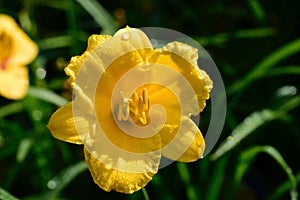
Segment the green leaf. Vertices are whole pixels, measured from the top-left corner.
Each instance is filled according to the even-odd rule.
[[[72,37],[68,35],[63,35],[59,36],[50,37],[43,39],[38,42],[38,46],[39,46],[41,50],[45,50],[61,48],[68,47],[72,45]],[[77,40],[85,43],[87,40],[89,35],[86,33],[79,31],[77,31],[73,34],[76,34]]]
[[[94,0],[76,0],[94,19],[100,26],[102,29],[102,34],[113,34],[117,29],[117,24],[116,22],[110,14],[104,9],[100,3]]]
[[[69,102],[64,98],[58,95],[50,90],[46,89],[47,88],[42,88],[31,86],[28,91],[28,93],[27,95],[53,104],[58,106],[62,106]]]
[[[287,181],[285,182],[279,186],[274,191],[268,199],[271,200],[279,199],[279,197],[280,197],[289,190],[290,190],[291,186],[291,182],[289,181]],[[299,172],[296,176],[296,180],[297,184],[300,183],[300,174]]]
[[[21,163],[26,157],[29,151],[33,144],[33,141],[29,138],[24,138],[20,143],[17,151],[17,155],[16,158],[17,162]]]
[[[234,129],[230,135],[220,146],[211,157],[212,160],[215,160],[219,158],[224,154],[232,149],[236,146],[245,138],[250,134],[252,133],[258,128],[265,124],[286,114],[286,112],[295,108],[300,105],[300,96],[296,96],[296,97],[291,98],[287,101],[280,107],[277,110],[265,109],[261,111],[257,111],[251,114],[247,117]]]
[[[265,75],[271,77],[273,76],[286,75],[300,75],[300,66],[281,66],[279,67],[268,71],[270,72]]]
[[[186,163],[182,163],[178,162],[176,163],[177,165],[178,173],[181,180],[185,186],[187,197],[187,199],[192,200],[196,200],[198,195],[197,196],[197,191],[195,187],[192,185],[191,180],[190,173]]]
[[[234,32],[222,33],[205,37],[195,38],[202,46],[206,46],[211,45],[218,46],[222,45],[226,43],[231,39],[254,39],[258,38],[267,37],[274,35],[276,32],[277,31],[273,28],[270,28],[268,27],[266,28],[247,29],[241,30],[237,30]]]
[[[48,188],[52,189],[52,190],[47,196],[49,197],[46,199],[55,199],[68,184],[72,181],[80,174],[84,171],[88,169],[86,164],[85,161],[81,161],[71,166],[62,171],[59,175],[48,181]]]
[[[59,196],[63,189],[69,185],[77,176],[83,172],[88,169],[88,168],[85,161],[81,161],[69,167],[68,167],[59,173],[59,175],[48,181],[47,185],[49,189],[51,189],[52,190],[46,193],[33,195],[27,197],[23,199],[30,200],[40,199],[47,200],[56,200],[60,199]]]
[[[22,102],[14,102],[12,103],[11,103],[7,105],[0,107],[0,118],[2,118],[9,115],[20,112],[24,110],[24,106]]]
[[[274,51],[268,55],[260,62],[256,65],[254,66],[253,70],[249,72],[246,76],[235,82],[227,91],[227,95],[230,95],[238,93],[243,90],[255,80],[259,78],[263,77],[269,73],[268,69],[269,69],[277,65],[282,61],[287,58],[299,52],[300,50],[300,38],[297,39],[287,44]]]
[[[222,199],[221,195],[220,197],[220,192],[222,188],[222,185],[224,181],[224,174],[226,174],[226,167],[228,163],[228,156],[224,156],[219,160],[217,161],[212,174],[208,183],[207,192],[206,190],[207,196],[206,195],[205,199],[213,200]]]
[[[17,200],[19,199],[15,197],[5,190],[0,187],[0,199],[3,200]]]
[[[258,0],[248,0],[248,5],[250,8],[254,16],[258,22],[264,22],[266,18],[266,14],[261,4]]]
[[[241,182],[243,177],[253,161],[257,156],[257,155],[261,153],[265,153],[272,157],[282,168],[284,170],[288,177],[291,185],[290,191],[290,195],[292,200],[296,200],[298,195],[297,190],[297,182],[295,177],[291,169],[285,161],[279,152],[274,148],[270,146],[255,146],[247,149],[242,152],[238,159],[237,167],[234,179],[234,183],[233,187],[234,189],[239,186]]]

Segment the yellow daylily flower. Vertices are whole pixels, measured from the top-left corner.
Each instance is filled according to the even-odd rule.
[[[0,95],[6,98],[11,99],[19,99],[23,98],[26,94],[29,84],[28,69],[26,65],[33,61],[33,59],[37,56],[38,52],[38,47],[23,31],[14,20],[14,19],[9,16],[0,13]]]
[[[114,36],[102,35],[93,35],[89,38],[87,50],[80,56],[76,56],[71,59],[70,63],[65,69],[66,74],[70,76],[69,80],[73,88],[74,98],[71,102],[59,109],[51,116],[48,126],[53,136],[58,139],[77,144],[83,144],[85,158],[95,183],[107,192],[113,190],[124,193],[132,193],[142,188],[152,179],[153,175],[157,173],[162,156],[184,162],[191,162],[202,158],[205,147],[204,139],[196,124],[190,119],[192,115],[196,116],[203,110],[209,97],[209,93],[212,88],[212,82],[208,75],[197,67],[198,53],[196,49],[186,44],[178,42],[172,42],[161,48],[154,49],[146,34],[138,29],[127,27],[116,32]]]

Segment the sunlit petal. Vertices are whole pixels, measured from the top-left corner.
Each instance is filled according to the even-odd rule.
[[[0,95],[7,98],[12,99],[18,99],[22,98],[26,95],[29,84],[28,75],[28,71],[27,67],[23,66],[16,65],[10,66],[12,65],[7,65],[5,70],[1,70],[0,68]]]
[[[147,153],[155,151],[160,150],[162,146],[161,139],[159,134],[156,134],[151,137],[149,137],[143,138],[143,132],[139,133],[131,133],[131,135],[130,135],[126,133],[122,130],[119,127],[112,116],[111,116],[107,118],[108,119],[98,121],[99,125],[102,129],[103,132],[110,141],[112,143],[118,147],[126,151],[136,153]],[[132,136],[136,134],[136,137]]]
[[[185,49],[189,48],[186,44],[182,45],[182,43],[175,42],[174,41],[175,45],[168,45],[163,49],[156,49],[155,51],[148,60],[150,63],[154,63],[161,64],[167,67],[171,68],[179,73],[187,79],[192,87],[197,97],[198,105],[191,103],[186,103],[181,106],[185,106],[185,110],[188,112],[183,114],[185,115],[189,114],[196,115],[202,111],[206,104],[206,101],[209,97],[209,93],[212,87],[212,82],[207,75],[196,66],[195,65],[195,58],[197,58],[195,54],[196,50],[191,47],[190,52]],[[194,101],[193,93],[184,93],[184,89],[180,98],[185,98]],[[191,61],[185,58],[191,58]]]
[[[147,55],[152,48],[152,45],[150,41],[144,32],[140,30],[135,28],[131,28],[127,26],[126,28],[121,29],[115,33],[114,38],[116,38],[121,41],[125,41],[131,44],[134,48],[135,49],[139,51],[140,55],[146,63],[146,61]]]
[[[88,46],[86,51],[80,56],[76,56],[72,57],[70,62],[68,66],[65,69],[66,74],[71,77],[70,78],[69,81],[70,81],[72,86],[73,86],[76,79],[76,77],[80,68],[86,59],[86,58],[90,51],[91,51],[105,41],[111,38],[113,36],[105,35],[91,35],[88,40]]]
[[[89,130],[89,123],[84,117],[80,116],[74,116],[73,109],[73,103],[69,103],[57,110],[51,117],[48,124],[48,127],[54,137],[60,140],[72,143],[79,144],[83,144],[82,140]]]
[[[170,126],[166,126],[163,133],[161,135],[163,143],[168,142],[168,145],[163,147],[162,151],[162,155],[170,159],[185,162],[190,162],[195,161],[203,157],[203,153],[205,148],[205,142],[201,133],[197,126],[196,126],[192,120],[184,116],[181,121],[180,127],[177,129]],[[170,143],[170,137],[173,138]]]
[[[11,45],[9,62],[12,64],[21,64],[25,65],[28,64],[37,56],[38,52],[38,47],[24,32],[13,19],[14,18],[8,17],[10,16],[0,14],[0,25],[1,23],[0,32],[4,30],[8,36],[9,34],[11,41]]]
[[[127,172],[126,170],[127,164],[133,168],[138,165],[141,167],[141,165],[145,165],[145,168],[148,168],[147,163],[143,160],[126,160],[126,156],[119,156],[116,158],[110,158],[112,163],[108,164],[104,164],[97,159],[98,156],[96,152],[90,153],[85,147],[85,158],[88,165],[94,181],[99,187],[108,192],[112,190],[119,192],[126,193],[130,194],[142,188],[151,180],[153,175],[157,172],[158,168],[159,161],[152,171],[142,172]],[[121,165],[125,167],[124,171],[114,168],[114,165]]]

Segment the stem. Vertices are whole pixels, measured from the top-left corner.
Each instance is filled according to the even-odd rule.
[[[145,188],[143,186],[142,191],[145,198],[145,200],[150,200],[149,196]]]

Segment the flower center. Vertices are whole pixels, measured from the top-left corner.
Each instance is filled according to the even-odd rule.
[[[135,123],[142,125],[146,125],[150,122],[149,111],[149,101],[148,92],[146,88],[144,88],[141,96],[138,96],[138,94],[136,91],[132,94],[131,98],[125,98],[124,95],[123,91],[120,92],[120,97],[118,115],[118,120],[121,121],[129,121],[130,117]]]
[[[11,52],[12,48],[12,42],[11,37],[9,37],[7,33],[3,32],[0,32],[0,70],[5,70],[7,62],[8,62],[9,56]]]

